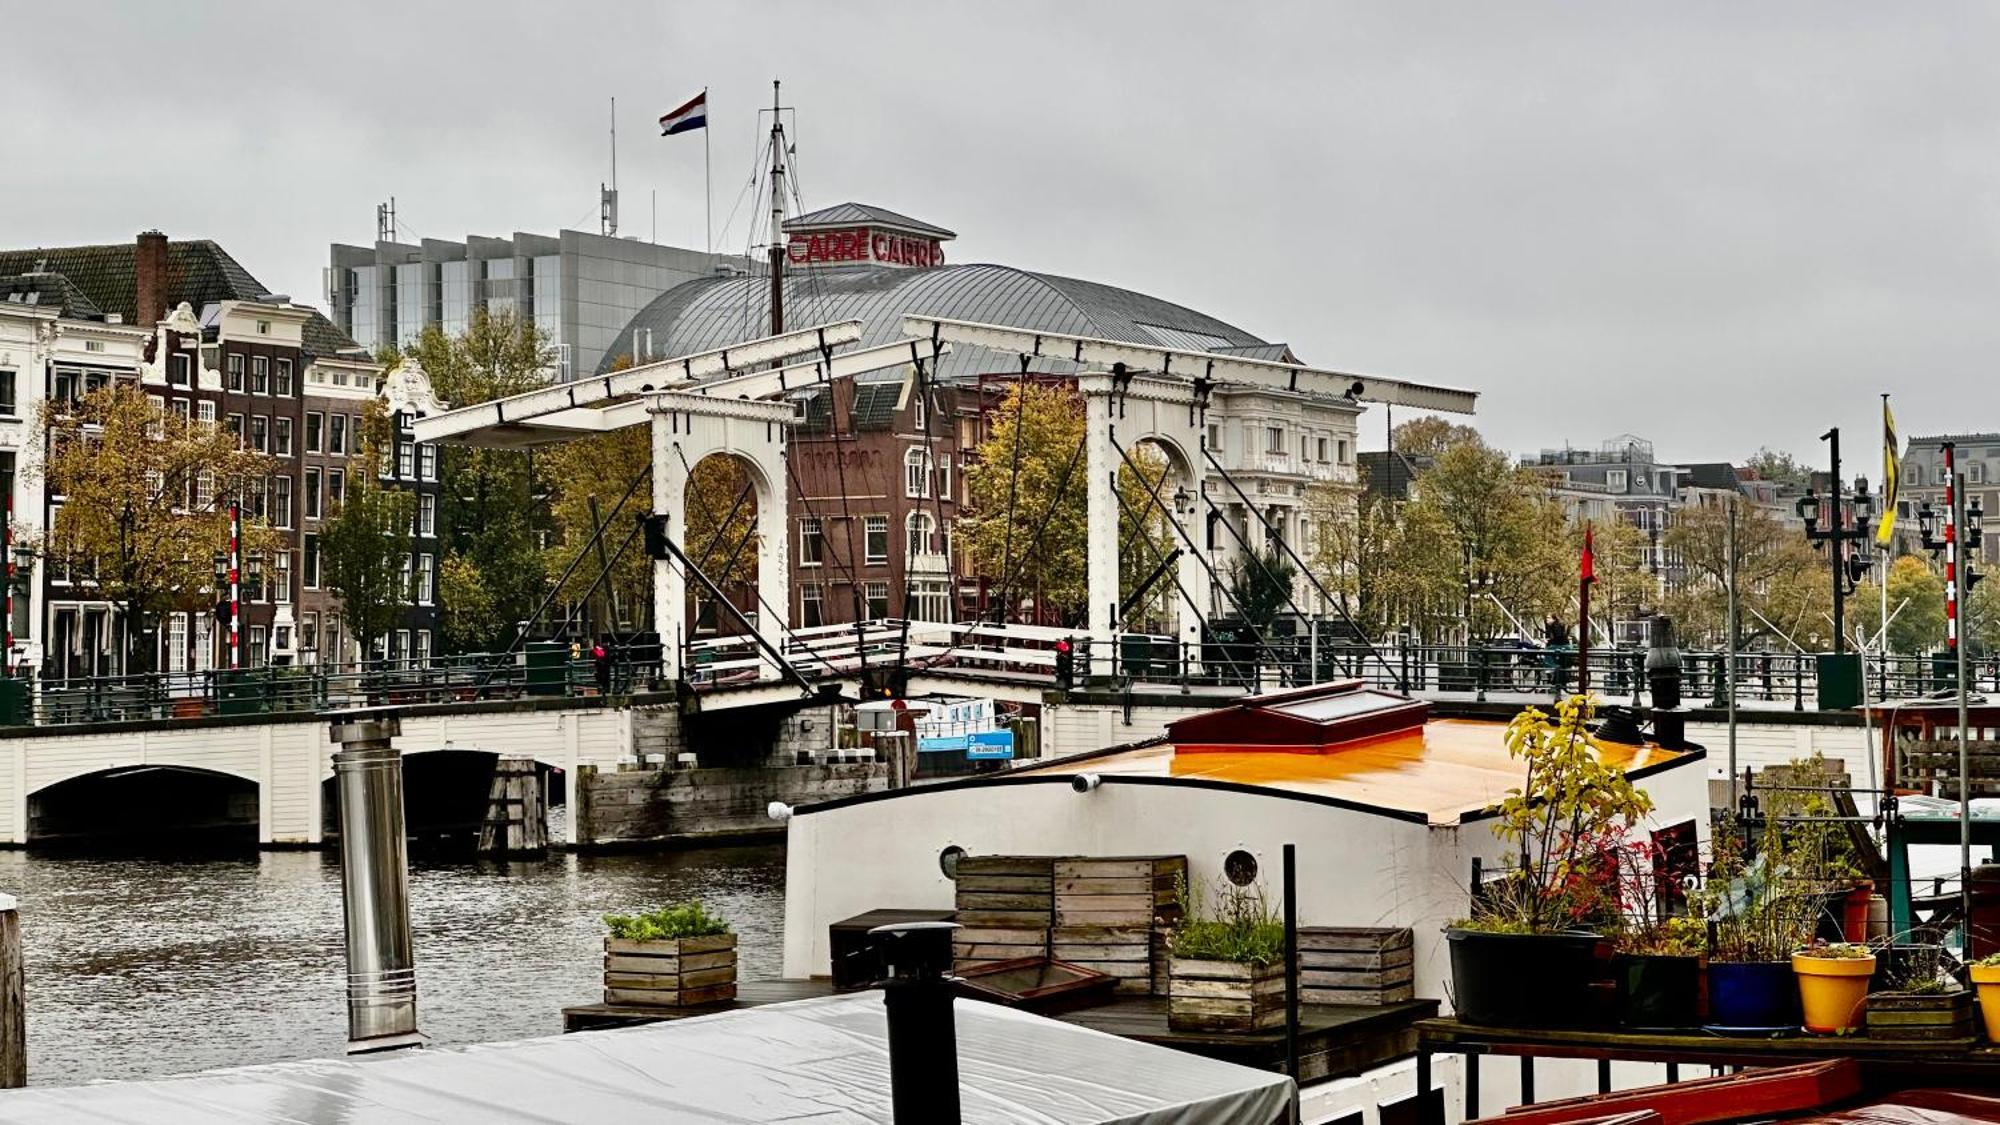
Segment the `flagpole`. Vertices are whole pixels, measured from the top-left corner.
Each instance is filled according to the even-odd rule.
[[[1879,585],[1881,629],[1878,638],[1878,657],[1886,670],[1888,652],[1887,629],[1889,625],[1887,583],[1892,562],[1893,535],[1885,542],[1878,531],[1877,544],[1882,556],[1882,566]],[[1883,513],[1881,518],[1887,526],[1893,528],[1894,512],[1890,509],[1896,501],[1891,486],[1896,470],[1893,460],[1895,453],[1891,440],[1884,440],[1883,492]],[[1886,439],[1890,437],[1889,393],[1881,394]],[[1871,756],[1871,771],[1874,762]]]
[[[714,251],[712,224],[712,179],[710,167],[710,146],[709,135],[711,131],[707,120],[708,108],[707,99],[708,89],[704,86],[703,97],[704,122],[703,127],[704,143],[705,233],[708,254],[713,255]]]

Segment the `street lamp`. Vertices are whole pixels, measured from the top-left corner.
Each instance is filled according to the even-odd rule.
[[[1867,526],[1872,505],[1866,478],[1856,478],[1853,493],[1842,492],[1839,455],[1839,431],[1836,426],[1821,437],[1830,444],[1830,494],[1823,498],[1811,487],[1795,506],[1805,525],[1805,537],[1816,545],[1827,545],[1831,569],[1833,601],[1833,654],[1842,655],[1845,646],[1844,601],[1872,565],[1866,552],[1850,552],[1845,545],[1867,539],[1872,534]]]

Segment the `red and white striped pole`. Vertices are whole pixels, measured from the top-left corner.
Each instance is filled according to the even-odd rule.
[[[1955,469],[1955,445],[1951,442],[1943,442],[1942,447],[1944,462],[1944,562],[1946,591],[1945,602],[1948,650],[1956,652],[1959,642],[1959,614],[1958,593],[1957,479]]]
[[[241,516],[240,501],[233,499],[229,506],[229,552],[228,575],[230,612],[229,633],[229,667],[233,670],[240,668],[241,590],[240,583],[241,569]]]

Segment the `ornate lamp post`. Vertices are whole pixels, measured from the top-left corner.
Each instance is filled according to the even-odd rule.
[[[1823,498],[1810,488],[1797,502],[1797,511],[1804,521],[1806,538],[1817,545],[1826,545],[1831,567],[1833,602],[1833,653],[1837,656],[1845,651],[1844,601],[1872,565],[1866,552],[1850,552],[1846,544],[1867,539],[1871,534],[1868,525],[1872,501],[1865,478],[1856,480],[1853,493],[1842,492],[1840,480],[1839,431],[1836,426],[1821,437],[1830,443],[1831,495]],[[1823,515],[1827,526],[1819,526]]]

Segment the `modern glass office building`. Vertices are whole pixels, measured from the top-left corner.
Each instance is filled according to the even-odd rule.
[[[436,324],[449,334],[462,333],[476,306],[534,321],[557,347],[557,367],[551,377],[565,380],[597,370],[620,331],[658,295],[691,279],[750,273],[747,259],[565,229],[554,237],[517,232],[508,238],[472,236],[461,242],[424,238],[419,244],[376,242],[372,247],[332,244],[325,288],[334,323],[370,350],[412,342],[426,326]]]

